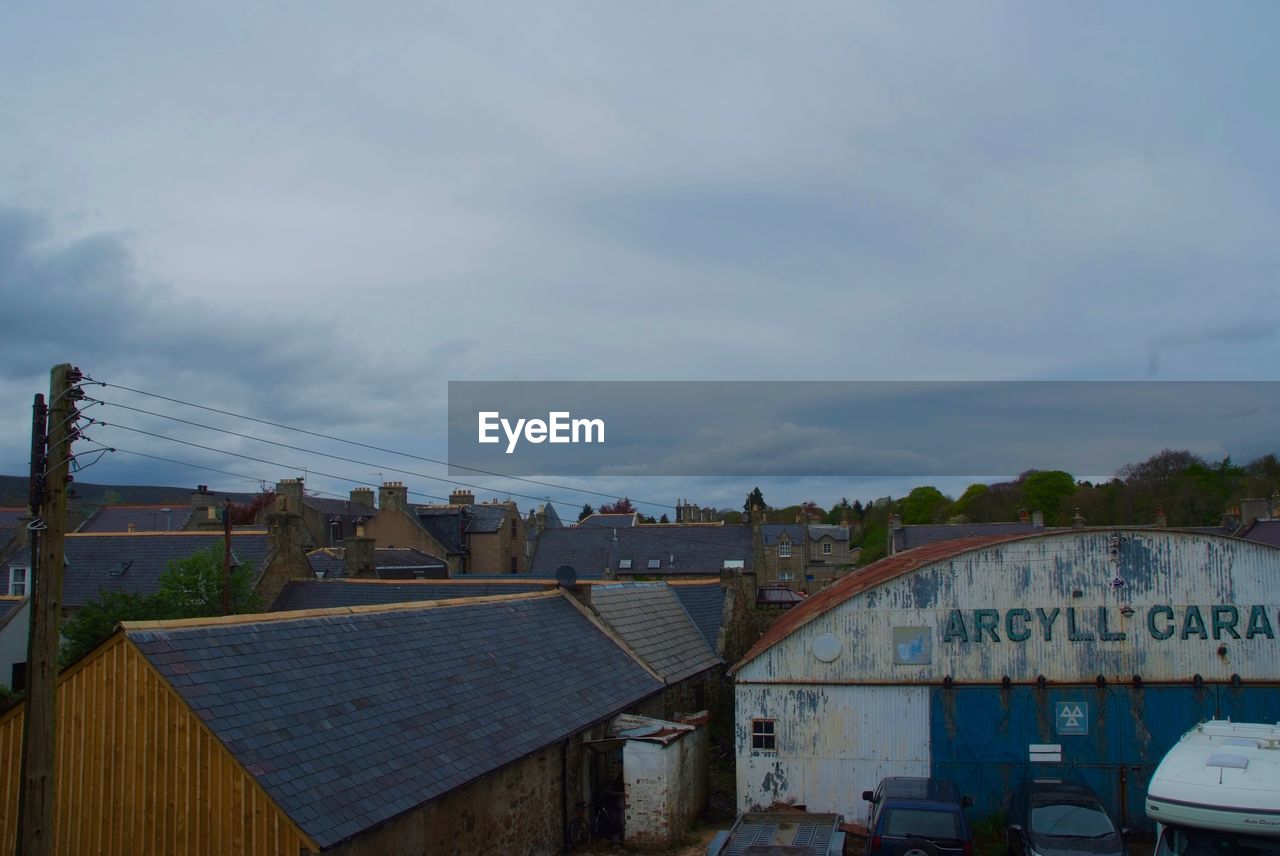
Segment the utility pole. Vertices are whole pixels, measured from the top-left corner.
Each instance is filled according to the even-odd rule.
[[[71,444],[78,436],[76,403],[83,394],[76,385],[83,378],[80,372],[67,363],[52,368],[47,422],[41,419],[42,402],[37,395],[33,425],[31,498],[40,502],[33,510],[32,533],[39,542],[30,582],[30,630],[21,781],[16,854],[20,856],[51,856],[53,850],[56,786],[57,668],[68,489],[71,481]]]
[[[221,613],[225,615],[231,614],[231,598],[230,589],[231,567],[231,540],[232,532],[231,509],[231,502],[228,498],[224,503],[222,511],[224,536]]]

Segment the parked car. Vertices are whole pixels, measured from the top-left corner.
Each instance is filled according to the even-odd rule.
[[[863,799],[871,803],[868,831],[867,856],[973,856],[972,834],[963,812],[973,802],[967,797],[961,798],[953,784],[947,780],[928,778],[890,777],[882,780],[875,792],[863,791]]]
[[[1093,856],[1129,856],[1125,841],[1127,830],[1118,829],[1095,792],[1085,785],[1057,779],[1026,779],[1018,786],[1010,797],[1006,808],[1008,819],[1006,834],[1009,856],[1077,856],[1084,853]]]

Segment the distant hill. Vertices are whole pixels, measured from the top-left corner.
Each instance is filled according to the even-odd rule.
[[[76,481],[73,486],[74,493],[70,498],[70,504],[83,515],[104,505],[126,504],[131,505],[188,505],[193,491],[191,487],[148,486],[130,485],[100,485]],[[26,506],[28,501],[28,479],[24,476],[10,476],[0,475],[0,506],[7,507]],[[228,493],[213,491],[220,497],[227,497],[238,503],[247,503],[255,497],[255,493]]]

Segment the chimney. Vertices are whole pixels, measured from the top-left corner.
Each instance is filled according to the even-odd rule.
[[[456,489],[451,492],[450,497],[449,504],[454,505],[467,506],[475,504],[475,498],[472,491],[461,489]]]
[[[1019,519],[1021,523],[1026,523],[1030,522],[1030,515],[1026,509],[1020,509],[1019,514]]]
[[[379,489],[378,510],[397,512],[396,511],[408,511],[408,493],[407,488],[402,482],[384,482]]]
[[[276,510],[268,513],[266,519],[270,546],[267,565],[259,570],[254,592],[264,604],[272,603],[290,579],[313,579],[314,575],[303,550],[303,528],[301,515],[291,511]]]
[[[368,578],[376,576],[375,565],[375,542],[373,538],[358,536],[343,539],[344,553],[344,575],[349,578]]]
[[[127,533],[134,533],[136,530],[136,525],[132,522],[130,522],[127,527]]]
[[[375,495],[373,489],[368,487],[359,487],[351,489],[349,498],[351,503],[364,505],[371,508],[374,507],[375,499]]]
[[[196,489],[190,496],[190,504],[192,508],[192,519],[197,520],[208,517],[208,512],[203,510],[217,507],[217,497],[211,493],[206,485],[198,485]]]
[[[1240,517],[1242,525],[1249,526],[1259,519],[1269,519],[1271,515],[1271,501],[1264,498],[1247,498],[1240,501]]]
[[[895,513],[890,515],[890,530],[901,530],[903,526],[901,515]]]
[[[1157,507],[1156,513],[1155,526],[1159,528],[1164,528],[1168,526],[1168,520],[1163,507]]]
[[[1078,508],[1077,508],[1072,519],[1072,524],[1073,528],[1083,528],[1085,524],[1085,519]]]
[[[1038,528],[1044,528],[1044,524],[1043,513],[1040,511],[1032,511],[1031,520],[1033,527]]]
[[[301,514],[303,503],[303,479],[299,478],[279,480],[276,487],[276,509],[280,512],[296,514]]]

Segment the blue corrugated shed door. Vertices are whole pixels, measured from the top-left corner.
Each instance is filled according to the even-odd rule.
[[[933,688],[930,694],[930,738],[932,775],[950,779],[975,802],[969,817],[980,820],[998,810],[1017,782],[1025,775],[1065,777],[1082,781],[1098,792],[1120,823],[1133,828],[1150,828],[1143,811],[1147,784],[1157,763],[1182,734],[1199,722],[1215,716],[1240,721],[1280,722],[1280,687],[1160,686],[1081,685],[1040,688],[1026,686]],[[1061,746],[1061,763],[1031,763],[1029,751],[1032,745]]]

